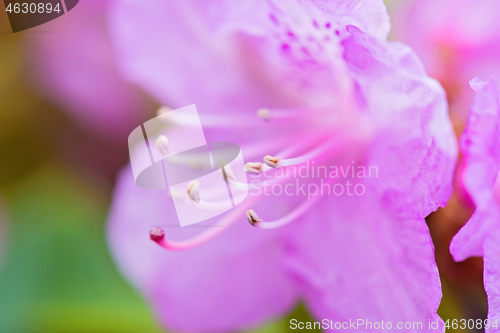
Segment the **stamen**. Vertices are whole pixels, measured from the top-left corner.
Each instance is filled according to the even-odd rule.
[[[259,174],[261,173],[263,168],[263,164],[259,162],[249,162],[245,164],[244,171],[253,174]]]
[[[187,188],[187,195],[191,202],[198,204],[200,201],[201,200],[200,195],[200,184],[198,180],[195,180],[190,183],[189,184]]]
[[[241,115],[237,116],[231,115],[220,116],[222,115],[204,114],[199,118],[191,114],[175,114],[167,120],[165,119],[161,119],[169,124],[174,125],[189,127],[198,127],[201,119],[201,124],[205,127],[218,127],[220,128],[229,127],[233,128],[238,127],[243,127],[256,126],[262,123],[249,115]]]
[[[287,145],[286,148],[278,152],[278,156],[285,156],[296,153],[309,146],[318,142],[323,139],[323,134],[317,132],[314,136],[306,137],[295,143],[291,144],[289,143],[293,140],[289,137],[285,136]],[[269,163],[262,164],[261,173],[265,173],[273,169],[278,168],[283,166],[287,166],[286,163],[283,163],[284,159],[280,158],[275,158],[269,155],[264,158],[265,163],[267,158]],[[271,163],[273,159],[278,159],[279,164],[275,162]],[[277,165],[273,167],[273,163]],[[328,137],[332,135],[329,133]]]
[[[254,226],[257,223],[262,221],[254,211],[252,208],[245,213],[247,219],[250,224]]]
[[[160,135],[157,140],[156,143],[156,145],[158,149],[163,155],[167,155],[171,152],[168,145],[169,144],[169,140],[166,136],[162,135]]]
[[[315,148],[303,155],[298,157],[287,159],[281,159],[277,157],[267,156],[264,158],[264,162],[269,166],[275,168],[297,165],[305,163],[324,154],[330,150],[337,147],[340,148],[335,152],[338,153],[342,147],[343,140],[339,137],[335,137],[319,145]]]
[[[249,127],[261,125],[263,120],[267,121],[276,119],[293,120],[296,126],[295,120],[301,118],[310,117],[312,111],[314,112],[319,116],[324,110],[308,108],[309,109],[299,108],[290,108],[276,109],[262,108],[257,110],[257,117],[248,113],[237,115],[231,114],[227,115],[205,114],[201,115],[200,118],[194,116],[190,114],[177,114],[164,121],[170,122],[176,125],[185,126],[199,126],[200,119],[203,126],[206,127],[228,127],[232,128],[241,127]],[[163,107],[157,111],[157,115],[160,115],[171,110],[171,108]]]
[[[181,241],[171,241],[166,238],[164,230],[160,228],[154,228],[150,230],[150,238],[160,246],[168,250],[176,251],[185,250],[199,246],[209,241],[228,228],[241,217],[242,212],[257,201],[257,197],[250,198],[238,206],[225,216],[219,224],[211,227],[207,230],[190,239]]]
[[[259,108],[257,112],[258,117],[266,121],[277,118],[286,119],[295,119],[303,117],[310,116],[311,112],[318,113],[325,112],[321,109],[309,108],[306,109],[302,108],[278,108],[274,109],[266,108]]]
[[[264,157],[264,161],[266,165],[272,168],[278,168],[282,166],[277,164],[280,162],[280,158],[275,157],[268,155]]]
[[[292,211],[283,217],[274,221],[268,222],[264,222],[258,218],[257,214],[252,210],[247,211],[246,216],[248,221],[255,227],[262,229],[273,229],[281,227],[286,225],[298,218],[303,214],[309,210],[321,197],[320,195],[316,195],[309,200],[305,201],[299,205],[296,209]],[[249,215],[249,211],[250,213],[255,215]],[[256,219],[252,218],[255,217]]]

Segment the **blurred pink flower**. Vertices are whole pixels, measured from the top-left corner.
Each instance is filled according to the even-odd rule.
[[[175,330],[216,332],[241,330],[283,315],[301,298],[316,319],[386,321],[422,321],[424,331],[443,331],[428,328],[428,321],[440,321],[436,313],[441,297],[440,281],[434,260],[432,244],[424,217],[446,203],[451,192],[451,178],[456,158],[456,144],[449,119],[444,92],[437,82],[427,77],[417,57],[404,44],[387,42],[389,22],[383,2],[345,1],[328,2],[322,1],[196,1],[170,2],[152,0],[147,3],[138,1],[116,1],[110,12],[112,34],[118,51],[120,64],[125,76],[145,89],[163,103],[176,107],[196,103],[208,141],[227,141],[239,144],[248,162],[280,151],[278,165],[304,164],[308,160],[326,166],[370,165],[378,167],[379,177],[361,179],[367,191],[363,196],[315,196],[309,200],[301,196],[252,196],[222,218],[220,231],[172,227],[154,230],[151,238],[163,245],[186,251],[166,252],[147,238],[147,229],[154,225],[176,225],[175,210],[165,191],[144,190],[136,186],[130,168],[125,169],[119,178],[109,219],[108,234],[111,250],[122,271],[150,302],[163,325]],[[265,221],[252,226],[245,222],[245,211],[251,208]],[[319,179],[307,179],[318,186]]]
[[[475,103],[471,106],[469,120],[466,128],[460,139],[460,145],[463,156],[463,169],[460,180],[470,196],[476,207],[476,211],[471,218],[455,237],[449,247],[455,260],[460,261],[472,256],[484,256],[484,283],[489,305],[488,317],[491,323],[497,322],[497,328],[491,328],[485,332],[500,332],[500,176],[500,108],[499,91],[496,81],[492,79],[485,81],[476,78],[470,81],[470,85],[476,92]]]
[[[34,33],[27,37],[26,52],[37,87],[42,93],[91,129],[110,135],[127,135],[142,118],[145,98],[139,91],[121,78],[116,66],[111,43],[107,34],[105,19],[105,12],[108,0],[86,0],[80,2],[76,7],[63,16],[42,26],[35,28]]]
[[[476,1],[472,0],[412,0],[396,2],[392,11],[394,38],[404,42],[413,48],[422,61],[429,75],[439,80],[446,89],[450,103],[450,111],[458,123],[463,123],[467,120],[468,108],[473,99],[473,94],[468,85],[469,78],[477,76],[487,76],[493,73],[500,74],[500,29],[498,29],[498,17],[500,13],[500,2],[493,0]]]

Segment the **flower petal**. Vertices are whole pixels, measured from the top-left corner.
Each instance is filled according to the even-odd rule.
[[[448,114],[445,94],[440,84],[426,75],[422,65],[412,50],[403,44],[395,42],[382,42],[352,26],[347,27],[352,36],[343,41],[345,59],[354,79],[354,83],[357,87],[357,102],[363,112],[371,117],[375,134],[368,153],[371,166],[377,166],[380,172],[380,182],[377,190],[388,206],[401,212],[407,212],[413,208],[419,218],[423,218],[448,202],[452,189],[452,176],[457,156],[457,144]]]
[[[318,105],[339,105],[339,101],[334,99],[333,90],[344,90],[348,81],[342,59],[339,41],[346,36],[345,24],[353,24],[381,38],[385,38],[389,29],[389,21],[383,1],[342,1],[331,3],[320,1],[271,1],[257,0],[238,2],[223,0],[200,1],[192,0],[179,3],[151,0],[146,7],[142,1],[116,1],[110,12],[111,28],[123,72],[129,79],[143,87],[159,100],[176,107],[194,103],[210,113],[223,109],[232,110],[237,106],[239,110],[255,112],[260,107],[279,107],[314,103]],[[206,84],[206,78],[210,79],[210,84]]]
[[[461,230],[454,237],[450,245],[450,251],[455,261],[462,261],[473,256],[484,256],[484,244],[490,233],[498,228],[498,222],[500,219],[499,203],[494,200],[477,208],[475,212],[471,218]]]
[[[295,229],[290,238],[292,252],[289,257],[288,266],[290,271],[303,285],[308,306],[315,318],[326,318],[339,322],[363,320],[373,322],[391,322],[394,329],[398,322],[422,322],[423,332],[429,332],[429,320],[441,322],[436,312],[441,298],[440,282],[429,231],[423,219],[406,216],[396,216],[367,190],[367,194],[363,196],[344,196],[327,199],[305,217],[303,222],[296,222]],[[357,329],[372,331],[363,325]],[[440,322],[438,332],[443,332],[443,326]]]
[[[499,240],[500,236],[500,211],[499,180],[498,176],[500,169],[500,105],[498,88],[494,79],[483,81],[476,78],[470,81],[471,86],[476,92],[474,103],[471,107],[467,126],[460,139],[463,156],[463,168],[461,180],[465,189],[473,200],[477,208],[472,217],[453,239],[450,246],[450,250],[455,260],[460,261],[472,256],[484,256],[484,283],[489,305],[488,316],[490,323],[499,325],[500,318],[498,314],[500,307],[500,278],[498,268],[500,264]],[[498,328],[491,327],[485,332],[500,332]]]
[[[496,333],[500,332],[500,232],[497,231],[495,234],[489,236],[486,240],[484,245],[485,249],[484,258],[484,282],[485,290],[488,296],[488,319],[490,323],[490,328],[486,329],[486,333]],[[500,213],[495,221],[499,221]],[[493,328],[492,325],[498,326]]]
[[[45,30],[52,30],[53,33],[40,33],[28,35],[27,55],[32,58],[33,70],[37,75],[36,80],[37,88],[58,104],[73,116],[91,128],[107,134],[117,134],[126,135],[140,119],[141,109],[146,103],[146,99],[140,92],[122,79],[117,69],[110,42],[105,27],[104,17],[107,1],[103,0],[87,0],[80,2],[77,8],[69,13],[43,26]]]
[[[485,82],[477,78],[471,81],[471,87],[477,92],[475,98],[474,103],[471,107],[467,126],[462,135],[460,141],[461,150],[464,156],[463,161],[463,167],[462,180],[464,186],[477,206],[484,205],[489,202],[500,166],[500,105],[498,88],[495,80],[491,79]]]

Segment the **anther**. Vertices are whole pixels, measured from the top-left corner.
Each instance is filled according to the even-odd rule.
[[[200,184],[198,180],[195,180],[190,183],[189,184],[187,188],[187,194],[190,201],[197,204],[198,203],[201,201],[200,194]]]
[[[270,167],[274,168],[278,168],[280,167],[278,164],[280,160],[280,158],[268,155],[264,157],[264,163]]]
[[[257,112],[258,117],[266,121],[269,121],[271,118],[271,111],[269,109],[265,108],[260,108],[262,109],[258,109]]]
[[[246,211],[245,215],[249,223],[253,226],[257,223],[262,221],[254,211],[255,210],[251,209],[247,211]]]
[[[167,155],[171,152],[168,145],[169,144],[169,140],[166,136],[162,135],[160,135],[157,140],[156,143],[156,145],[158,149],[163,155]]]
[[[263,164],[260,162],[249,162],[245,164],[244,171],[250,173],[255,174],[259,174],[262,172]]]

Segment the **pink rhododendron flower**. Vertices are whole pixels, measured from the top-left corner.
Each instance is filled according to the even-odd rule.
[[[124,82],[117,70],[111,44],[107,34],[104,16],[108,0],[85,0],[65,15],[44,25],[37,28],[38,32],[29,36],[27,42],[26,49],[37,83],[38,89],[77,119],[92,129],[109,135],[127,134],[141,118],[145,99],[139,90]]]
[[[457,154],[444,93],[439,83],[427,76],[419,60],[406,45],[386,41],[390,23],[382,2],[346,1],[192,1],[175,2],[153,1],[116,1],[110,11],[112,32],[123,74],[165,104],[175,107],[196,103],[207,140],[239,143],[253,180],[270,180],[288,186],[296,181],[285,171],[300,165],[313,173],[313,165],[338,166],[347,171],[345,177],[307,178],[308,185],[336,185],[347,180],[364,185],[364,194],[323,195],[267,195],[264,188],[254,192],[235,209],[212,221],[213,228],[179,228],[172,200],[165,191],[146,190],[136,186],[130,167],[120,174],[109,219],[108,233],[111,250],[122,271],[150,302],[163,325],[173,330],[213,332],[242,330],[286,314],[302,299],[315,318],[342,322],[359,319],[371,322],[423,322],[422,331],[444,331],[436,312],[442,295],[425,216],[446,203],[451,192],[451,178]],[[352,171],[355,166],[376,167],[377,177],[360,176]],[[204,188],[196,186],[196,192],[187,194],[202,204]],[[167,141],[159,137],[157,150],[166,150]],[[141,152],[149,161],[148,152]],[[166,251],[159,245],[176,251]]]
[[[500,332],[500,209],[500,109],[499,90],[496,82],[493,78],[485,82],[477,78],[470,81],[471,86],[476,92],[475,100],[470,110],[469,120],[466,128],[460,139],[460,143],[464,164],[461,179],[464,187],[468,192],[476,207],[476,211],[471,218],[455,237],[450,246],[451,252],[455,260],[460,261],[472,256],[484,256],[484,284],[488,299],[489,308],[488,317],[490,324],[496,323],[497,328],[491,327],[485,332]]]
[[[439,80],[447,91],[452,114],[460,124],[466,121],[468,108],[473,99],[473,94],[467,83],[471,77],[480,76],[487,76],[493,73],[500,74],[500,46],[500,31],[498,27],[498,16],[500,12],[500,2],[493,0],[478,1],[468,0],[412,0],[408,1],[395,2],[393,13],[394,37],[406,43],[413,48],[422,61],[429,75]]]

